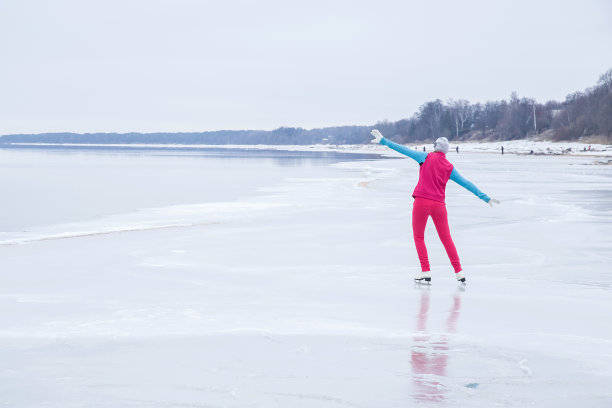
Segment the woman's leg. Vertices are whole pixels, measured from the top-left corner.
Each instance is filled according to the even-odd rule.
[[[413,204],[412,219],[412,225],[414,241],[421,266],[422,272],[430,271],[430,267],[424,236],[426,224],[429,216],[429,205],[421,199],[416,198]]]
[[[451,263],[454,269],[455,273],[459,272],[462,270],[458,254],[450,233],[447,214],[446,207],[443,203],[436,203],[435,208],[432,209],[431,216],[439,236],[444,246]]]

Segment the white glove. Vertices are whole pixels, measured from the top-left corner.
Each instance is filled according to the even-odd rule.
[[[501,204],[499,200],[492,198],[491,198],[488,203],[492,208],[493,206],[493,204],[497,204],[497,205]]]
[[[375,129],[370,132],[371,134],[374,138],[371,142],[372,143],[380,143],[380,142],[383,137],[383,135],[376,129]]]

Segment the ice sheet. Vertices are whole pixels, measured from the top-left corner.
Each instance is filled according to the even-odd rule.
[[[584,157],[602,157],[607,158],[612,156],[612,140],[606,144],[591,143],[582,141],[550,141],[537,138],[531,138],[506,141],[450,141],[450,148],[452,154],[458,146],[461,153],[470,152],[500,153],[503,146],[505,154],[566,155]],[[220,145],[151,144],[84,144],[15,143],[4,144],[5,147],[31,147],[48,148],[52,147],[82,149],[127,149],[136,150],[140,149],[168,151],[207,149],[233,149],[242,150],[247,149],[252,151],[267,150],[302,152],[339,152],[364,153],[379,153],[394,156],[398,154],[390,151],[385,147],[377,144],[340,145]],[[420,150],[425,147],[426,151],[433,151],[433,143],[420,141],[409,144],[406,146]]]
[[[0,279],[0,404],[13,407],[111,406],[116,407],[323,407],[490,406],[603,407],[612,406],[611,256],[612,172],[609,166],[593,166],[590,158],[478,154],[448,155],[461,173],[503,204],[493,209],[457,185],[448,184],[447,199],[451,228],[469,282],[464,291],[455,283],[449,262],[431,224],[425,233],[434,275],[432,287],[415,287],[410,276],[419,270],[410,230],[411,194],[419,168],[412,160],[375,160],[322,164],[284,172],[285,178],[267,178],[264,170],[258,188],[234,200],[197,203],[171,203],[73,223],[60,223],[27,230],[19,243],[5,239],[0,245],[3,272]],[[107,233],[80,235],[73,231],[102,231]]]

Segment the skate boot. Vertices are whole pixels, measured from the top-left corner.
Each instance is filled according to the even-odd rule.
[[[455,273],[456,278],[460,283],[465,284],[466,282],[465,276],[464,275],[462,271]]]
[[[430,284],[431,282],[431,274],[428,270],[427,272],[418,272],[414,277],[415,282],[418,283]]]

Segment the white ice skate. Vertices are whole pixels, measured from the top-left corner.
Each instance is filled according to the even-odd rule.
[[[462,271],[455,273],[456,278],[460,283],[465,284],[466,282],[465,276],[464,275]]]
[[[417,283],[430,284],[431,282],[431,274],[428,270],[427,272],[418,272],[414,277],[415,282]]]

